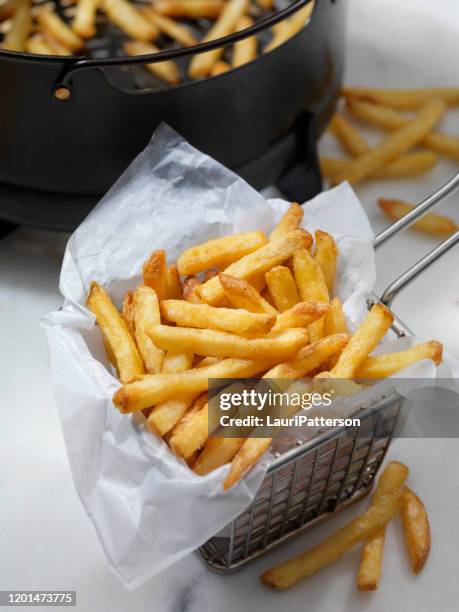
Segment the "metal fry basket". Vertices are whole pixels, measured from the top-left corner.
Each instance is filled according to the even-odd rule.
[[[200,547],[199,552],[209,568],[221,573],[232,572],[293,536],[327,519],[369,493],[392,440],[403,425],[403,399],[394,390],[367,405],[362,406],[354,416],[360,419],[360,427],[341,427],[327,432],[305,443],[299,443],[272,461],[263,482],[252,503],[230,524]],[[458,230],[402,274],[389,286],[380,299],[375,295],[368,300],[369,306],[378,301],[389,306],[400,291],[439,258],[459,242]],[[459,187],[459,172],[444,186],[378,235],[374,243],[375,248],[410,226]],[[410,331],[396,316],[392,328],[398,337],[410,335]]]

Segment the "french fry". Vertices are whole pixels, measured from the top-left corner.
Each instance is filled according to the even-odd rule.
[[[84,47],[84,40],[74,32],[52,9],[46,7],[39,10],[36,15],[36,18],[41,27],[43,32],[54,38],[60,43],[72,51],[78,51]]]
[[[324,275],[320,266],[311,255],[307,249],[299,249],[293,253],[293,266],[294,276],[300,296],[303,301],[308,301],[329,302],[329,295]],[[321,338],[323,335],[324,322],[323,318],[313,323],[309,327],[310,341],[313,342]]]
[[[171,433],[169,439],[169,443],[172,436],[179,435],[186,430],[192,420],[198,412],[200,412],[207,402],[207,393],[204,392],[197,395],[192,402],[191,406],[179,421],[173,429]]]
[[[169,433],[186,413],[192,404],[196,396],[194,393],[190,395],[184,395],[167,400],[154,407],[147,420],[147,425],[150,431],[161,437]]]
[[[167,283],[167,295],[169,299],[182,299],[182,286],[179,273],[178,272],[177,265],[173,264],[168,267],[166,278],[167,278],[166,285]]]
[[[347,108],[353,115],[373,125],[386,130],[392,130],[397,129],[407,124],[410,120],[393,109],[359,100],[349,99],[347,102]],[[459,159],[459,138],[439,132],[431,132],[423,138],[420,144],[427,147],[436,152],[451,158],[457,162]]]
[[[0,23],[13,17],[17,7],[17,0],[5,0],[0,6]]]
[[[345,117],[338,113],[335,113],[329,125],[329,128],[331,132],[338,140],[346,152],[352,157],[359,157],[367,152],[370,148],[368,144],[357,128],[348,121]]]
[[[166,299],[168,291],[167,274],[166,255],[164,250],[160,249],[153,252],[146,262],[144,264],[142,270],[143,284],[151,288],[156,292],[159,301]]]
[[[160,14],[175,18],[180,17],[192,19],[201,18],[215,18],[219,16],[225,5],[225,0],[157,0],[153,5],[156,12]]]
[[[157,12],[151,6],[146,6],[142,11],[143,15],[151,22],[162,32],[179,43],[184,46],[192,46],[198,43],[197,38],[184,26],[178,23],[175,20],[168,17]]]
[[[428,516],[423,503],[417,495],[409,488],[405,487],[402,494],[401,514],[406,545],[412,570],[416,574],[420,573],[424,566],[429,555],[431,544],[430,526]]]
[[[261,8],[265,10],[269,10],[273,8],[273,0],[256,0],[256,2],[260,7]]]
[[[91,38],[95,36],[97,31],[95,22],[97,10],[100,2],[100,0],[79,0],[76,6],[76,12],[72,24],[73,31],[82,38]]]
[[[213,26],[208,31],[201,42],[205,42],[217,39],[228,35],[235,31],[239,18],[247,11],[248,5],[248,0],[228,0]],[[190,78],[195,79],[209,75],[215,62],[218,61],[225,50],[221,47],[214,50],[195,55],[190,62],[189,71]]]
[[[181,394],[188,395],[195,393],[197,394],[207,390],[209,378],[240,378],[253,376],[264,371],[269,367],[270,363],[259,359],[255,360],[225,359],[212,365],[176,373],[162,373],[154,375],[148,375],[140,378],[134,382],[126,384],[115,393],[113,400],[116,407],[123,413],[134,412],[158,404]]]
[[[393,315],[387,307],[381,304],[375,304],[367,315],[363,322],[353,335],[347,345],[342,352],[336,365],[331,371],[332,376],[336,378],[353,378],[356,372],[362,363],[376,346],[389,329],[393,321]]]
[[[122,307],[122,317],[125,322],[130,333],[135,339],[135,331],[134,308],[134,304],[133,300],[134,292],[130,291],[126,291]]]
[[[287,266],[275,266],[265,274],[266,283],[271,294],[276,308],[279,312],[283,312],[294,307],[300,300],[296,285],[291,272]]]
[[[427,173],[437,165],[438,158],[435,153],[428,151],[417,151],[417,152],[406,154],[401,156],[392,162],[385,165],[379,168],[368,176],[368,178],[385,179],[389,179],[393,180],[421,175]],[[325,157],[319,158],[322,175],[327,178],[331,178],[340,173],[347,171],[352,163],[350,160]]]
[[[213,66],[210,72],[210,76],[216,76],[220,74],[224,73],[230,70],[231,66],[226,62],[222,60],[218,60]]]
[[[205,443],[209,435],[208,416],[208,405],[206,401],[204,406],[191,417],[187,423],[187,427],[174,432],[170,439],[169,443],[172,450],[178,455],[186,459],[190,457],[193,453],[201,448]]]
[[[235,68],[254,60],[257,56],[257,36],[251,36],[234,44],[232,58],[232,67]],[[243,15],[238,21],[236,27],[237,31],[246,29],[250,27],[254,24],[254,20],[247,15]]]
[[[96,317],[97,322],[111,351],[115,358],[118,369],[119,376],[122,383],[127,383],[134,377],[141,375],[145,372],[142,360],[136,345],[122,317],[113,304],[107,292],[100,286],[96,282],[92,282],[87,300],[88,307]],[[151,404],[141,407],[148,408]]]
[[[27,40],[26,45],[26,52],[41,55],[53,55],[54,51],[47,42],[45,38],[42,34],[37,33],[33,35]]]
[[[315,2],[310,2],[310,3],[298,11],[294,16],[284,20],[279,24],[277,28],[273,28],[273,37],[268,45],[265,47],[264,52],[266,53],[271,51],[287,41],[301,30],[310,17],[314,7]]]
[[[435,213],[427,213],[418,221],[411,226],[412,229],[432,235],[442,237],[449,236],[458,230],[458,226],[451,218]],[[414,208],[413,205],[397,200],[384,199],[382,198],[377,201],[379,206],[390,219],[397,220],[402,218]]]
[[[366,511],[332,534],[321,543],[292,559],[278,565],[263,573],[260,578],[263,584],[278,589],[286,589],[291,587],[301,580],[310,576],[337,559],[350,549],[374,534],[383,527],[393,518],[400,508],[403,486],[408,474],[408,469],[402,464],[391,462],[386,468],[381,477],[371,505]]]
[[[167,60],[163,61],[145,64],[145,67],[156,76],[165,82],[171,85],[177,85],[180,81],[180,73],[177,64],[172,60]],[[144,55],[157,53],[161,50],[156,45],[140,40],[136,40],[134,41],[128,41],[123,44],[123,48],[127,54],[131,56]],[[115,0],[117,2],[125,0]],[[130,24],[127,20],[125,23]],[[106,0],[112,2],[114,0]]]
[[[178,350],[184,346],[188,347],[192,352],[199,355],[219,357],[231,357],[243,359],[259,359],[267,361],[273,360],[281,361],[293,356],[308,342],[308,334],[306,330],[298,328],[283,331],[276,335],[252,338],[247,338],[226,332],[206,329],[175,327],[156,325],[147,330],[149,335],[157,346],[164,349]]]
[[[147,330],[153,326],[160,324],[161,320],[158,299],[154,290],[146,286],[139,286],[135,291],[133,297],[133,305],[135,332],[135,337],[138,348],[141,355],[147,372],[151,374],[155,374],[160,372],[162,367],[164,356],[164,351],[158,348],[147,334]]]
[[[48,46],[52,49],[52,53],[56,55],[69,56],[74,53],[66,46],[52,36],[48,33],[44,33],[44,38]]]
[[[12,21],[11,27],[4,37],[2,44],[2,48],[11,51],[25,51],[28,38],[32,28],[31,4],[26,0],[17,3]]]
[[[193,471],[197,474],[203,476],[231,461],[246,440],[245,438],[215,438],[209,437],[207,440],[201,453],[193,465]]]
[[[307,301],[309,302],[300,302],[290,309],[278,315],[275,324],[272,328],[272,333],[288,329],[298,327],[307,327],[312,323],[323,317],[329,311],[329,304],[320,302]]]
[[[248,437],[243,443],[238,451],[232,460],[230,471],[223,484],[224,490],[228,490],[238,482],[259,460],[271,446],[273,437],[267,438]]]
[[[167,320],[173,322],[182,327],[193,327],[206,329],[206,328],[235,333],[240,335],[255,334],[267,334],[277,320],[274,314],[257,314],[243,310],[223,308],[217,308],[204,304],[195,304],[180,300],[166,300],[160,303],[161,315]]]
[[[300,228],[304,213],[302,207],[297,203],[293,202],[288,209],[270,235],[270,240],[276,240],[283,237],[290,232]]]
[[[166,354],[163,361],[162,368],[162,372],[170,373],[179,372],[191,369],[193,366],[194,354],[190,351],[182,349],[177,350],[169,350]]]
[[[387,377],[423,359],[430,359],[438,366],[442,361],[443,347],[441,343],[435,341],[431,341],[416,345],[407,350],[394,353],[388,353],[372,357],[367,357],[356,371],[355,378],[377,379]]]
[[[224,270],[226,275],[247,279],[254,276],[265,273],[270,269],[275,266],[282,263],[291,257],[296,250],[303,248],[308,249],[312,242],[312,238],[310,234],[304,230],[298,229],[287,234],[277,240],[270,241],[258,250],[245,256]],[[212,305],[218,304],[224,297],[225,293],[218,277],[214,277],[196,289],[203,301]]]
[[[395,90],[358,87],[344,87],[341,94],[350,99],[355,98],[387,106],[401,110],[416,110],[421,108],[433,99],[442,99],[447,106],[455,106],[459,104],[459,88],[455,87],[444,87],[436,88],[404,90],[405,89]]]
[[[197,293],[197,287],[201,286],[201,282],[194,275],[190,275],[192,276],[187,277],[184,282],[182,291],[184,300],[194,303],[202,303]]]
[[[360,591],[375,591],[378,587],[380,578],[385,539],[385,528],[383,527],[365,542],[357,578],[357,586]],[[391,462],[387,467],[381,478],[373,499],[373,503],[378,503],[382,495],[386,494],[393,484],[393,480],[395,476],[395,472],[403,469],[398,462]],[[402,506],[403,504],[403,493],[407,488],[404,488],[402,494]]]
[[[348,334],[348,328],[345,316],[341,302],[338,298],[334,298],[330,303],[330,307],[324,319],[324,336],[326,337],[335,334]],[[332,369],[336,364],[339,357],[339,353],[335,353],[329,360],[327,364],[328,369]]]
[[[370,151],[352,162],[346,170],[335,176],[332,180],[332,184],[338,184],[344,181],[355,183],[369,176],[380,167],[406,152],[421,141],[432,129],[440,119],[445,110],[445,103],[440,99],[433,99],[426,104],[417,114],[415,118],[407,124],[392,132]]]
[[[336,269],[336,262],[338,253],[335,241],[331,235],[326,232],[319,230],[315,231],[315,247],[314,258],[321,268],[329,294],[333,291]]]
[[[259,231],[227,236],[210,240],[204,243],[186,249],[179,257],[177,261],[177,266],[180,274],[187,275],[199,273],[209,268],[227,266],[245,256],[258,250],[267,243],[267,239],[264,233]]]
[[[158,28],[143,16],[139,10],[131,3],[126,0],[101,0],[101,6],[109,19],[120,29],[136,41],[142,41],[147,42],[156,38],[159,33]],[[137,54],[143,54],[138,51]]]
[[[273,316],[277,314],[275,308],[260,295],[250,283],[243,279],[235,278],[225,274],[220,274],[219,279],[226,296],[235,309],[244,309],[252,313],[264,313]]]

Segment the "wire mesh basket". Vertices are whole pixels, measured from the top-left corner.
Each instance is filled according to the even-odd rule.
[[[322,434],[310,441],[302,443],[275,458],[269,467],[265,478],[252,503],[232,523],[201,546],[199,552],[209,568],[222,573],[234,571],[291,537],[325,520],[368,494],[391,443],[403,426],[406,416],[404,400],[394,389],[359,409],[354,416],[360,419],[359,427],[341,427]],[[421,273],[459,242],[458,230],[396,279],[386,290],[380,300],[375,296],[367,302],[370,308],[377,300],[389,306],[397,294]],[[447,184],[377,236],[374,243],[375,248],[410,226],[459,187],[459,172]],[[410,330],[395,316],[392,328],[399,337],[410,335]]]

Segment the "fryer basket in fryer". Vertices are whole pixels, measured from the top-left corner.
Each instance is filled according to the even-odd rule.
[[[309,441],[302,443],[275,458],[269,467],[265,478],[252,503],[231,524],[200,547],[199,552],[208,567],[221,573],[232,572],[293,536],[325,520],[368,494],[391,443],[404,425],[406,402],[396,391],[390,391],[353,414],[361,420],[358,427],[341,427],[324,433]],[[459,242],[458,230],[400,276],[387,288],[382,297],[369,300],[369,307],[379,301],[389,306],[398,293],[428,267]],[[447,184],[377,236],[374,243],[375,248],[410,226],[459,187],[459,172]],[[410,334],[409,330],[396,316],[392,328],[399,338]]]

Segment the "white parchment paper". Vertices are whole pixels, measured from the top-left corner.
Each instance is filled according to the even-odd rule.
[[[90,281],[94,279],[108,288],[115,302],[120,305],[125,289],[137,286],[142,263],[155,248],[166,248],[170,263],[188,246],[218,236],[254,229],[270,231],[289,204],[280,200],[267,200],[232,172],[192,147],[170,128],[164,124],[155,133],[150,143],[69,239],[59,281],[65,304],[61,310],[49,314],[43,321],[49,345],[52,379],[74,481],[81,500],[97,532],[111,567],[128,588],[134,588],[194,550],[223,528],[249,505],[262,481],[270,458],[268,453],[242,482],[224,494],[221,484],[228,470],[227,465],[204,477],[197,476],[159,440],[148,432],[136,417],[121,415],[113,406],[111,398],[119,383],[110,372],[101,337],[93,316],[84,305]],[[366,311],[366,299],[376,280],[372,243],[373,234],[366,216],[351,188],[344,184],[316,197],[305,205],[304,225],[310,231],[320,228],[334,234],[339,251],[336,291],[352,324],[357,325]],[[427,361],[421,375],[432,376],[434,368]]]

